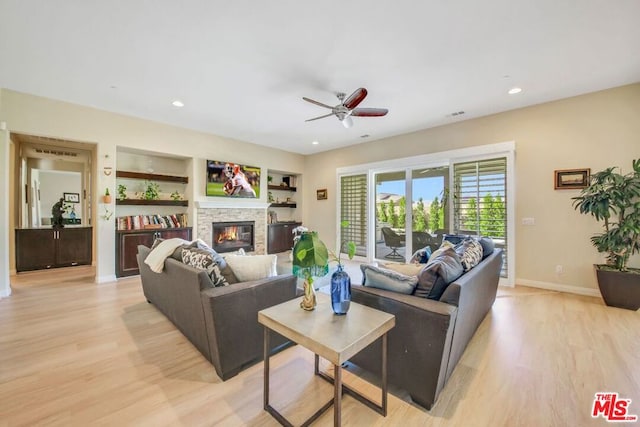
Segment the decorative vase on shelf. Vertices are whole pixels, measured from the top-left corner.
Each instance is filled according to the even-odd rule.
[[[344,267],[342,264],[338,264],[337,269],[331,276],[331,296],[332,308],[335,314],[340,315],[346,314],[349,310],[351,298],[351,282],[350,277],[347,272],[344,271]]]

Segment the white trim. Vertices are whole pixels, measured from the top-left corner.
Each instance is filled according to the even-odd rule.
[[[467,158],[474,160],[481,159],[485,155],[487,159],[498,154],[515,151],[515,142],[511,141],[498,143],[476,146],[467,148],[444,151],[402,158],[380,161],[338,168],[336,170],[338,175],[361,173],[365,173],[371,170],[378,172],[383,172],[389,169],[397,170],[399,168],[403,169],[415,167],[437,167],[454,160],[458,162],[463,161]]]
[[[105,275],[103,276],[96,276],[95,282],[99,284],[106,283],[115,282],[117,281],[117,277],[114,275]]]
[[[196,200],[195,203],[196,208],[203,209],[221,208],[242,209],[269,209],[270,203],[261,202],[249,200],[235,199],[233,201],[223,200],[225,201]]]
[[[596,297],[601,297],[601,292],[597,289],[580,287],[578,286],[569,285],[546,282],[524,279],[516,278],[516,286],[520,285],[525,286],[555,291],[575,294]]]
[[[8,289],[4,290],[3,289],[1,293],[0,291],[0,298],[5,298],[10,296],[12,292],[12,290],[10,286],[9,285]]]

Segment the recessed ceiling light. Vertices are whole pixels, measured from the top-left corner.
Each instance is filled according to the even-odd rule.
[[[314,141],[313,140],[312,145],[317,145],[320,143],[318,141]]]
[[[184,103],[182,101],[178,100],[174,100],[172,103],[173,106],[181,108],[182,107],[184,107]]]
[[[512,87],[508,92],[508,94],[512,95],[517,94],[523,91],[522,90],[520,87]]]

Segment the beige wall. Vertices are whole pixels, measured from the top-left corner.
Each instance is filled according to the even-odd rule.
[[[609,166],[620,166],[628,173],[633,158],[640,158],[640,83],[512,111],[322,153],[305,157],[304,204],[304,221],[307,226],[318,231],[327,244],[333,247],[336,225],[336,168],[390,159],[508,141],[516,141],[516,283],[560,288],[574,286],[588,294],[597,287],[592,264],[604,261],[590,244],[589,235],[601,230],[591,218],[574,212],[570,198],[579,194],[577,190],[553,190],[553,175],[555,169],[588,168],[597,171]],[[329,200],[317,201],[314,195],[317,188],[329,188]],[[534,217],[536,226],[521,226],[522,217]],[[559,275],[555,273],[556,264],[564,266],[564,273]],[[630,264],[640,267],[640,257],[636,255]]]
[[[115,174],[106,177],[101,171],[106,164],[116,169],[116,146],[193,158],[191,194],[186,194],[190,202],[190,218],[196,218],[193,200],[206,200],[204,195],[205,183],[205,160],[209,158],[233,161],[263,167],[265,177],[267,168],[302,173],[304,164],[303,156],[257,145],[167,125],[49,99],[37,97],[4,89],[0,93],[0,121],[5,121],[9,131],[97,144],[97,172],[93,185],[94,202],[109,187],[112,195],[118,194],[115,190]],[[94,212],[96,232],[96,258],[98,281],[113,279],[114,271],[115,243],[114,220],[106,221],[100,218],[105,205],[95,203],[99,212]],[[262,196],[262,201],[266,201],[266,180],[264,178]],[[9,171],[2,170],[2,179],[9,179]]]

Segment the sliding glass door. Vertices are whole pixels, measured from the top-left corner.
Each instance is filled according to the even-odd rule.
[[[402,170],[375,174],[375,198],[376,202],[375,229],[375,259],[403,262],[407,259],[407,221],[406,172]]]

